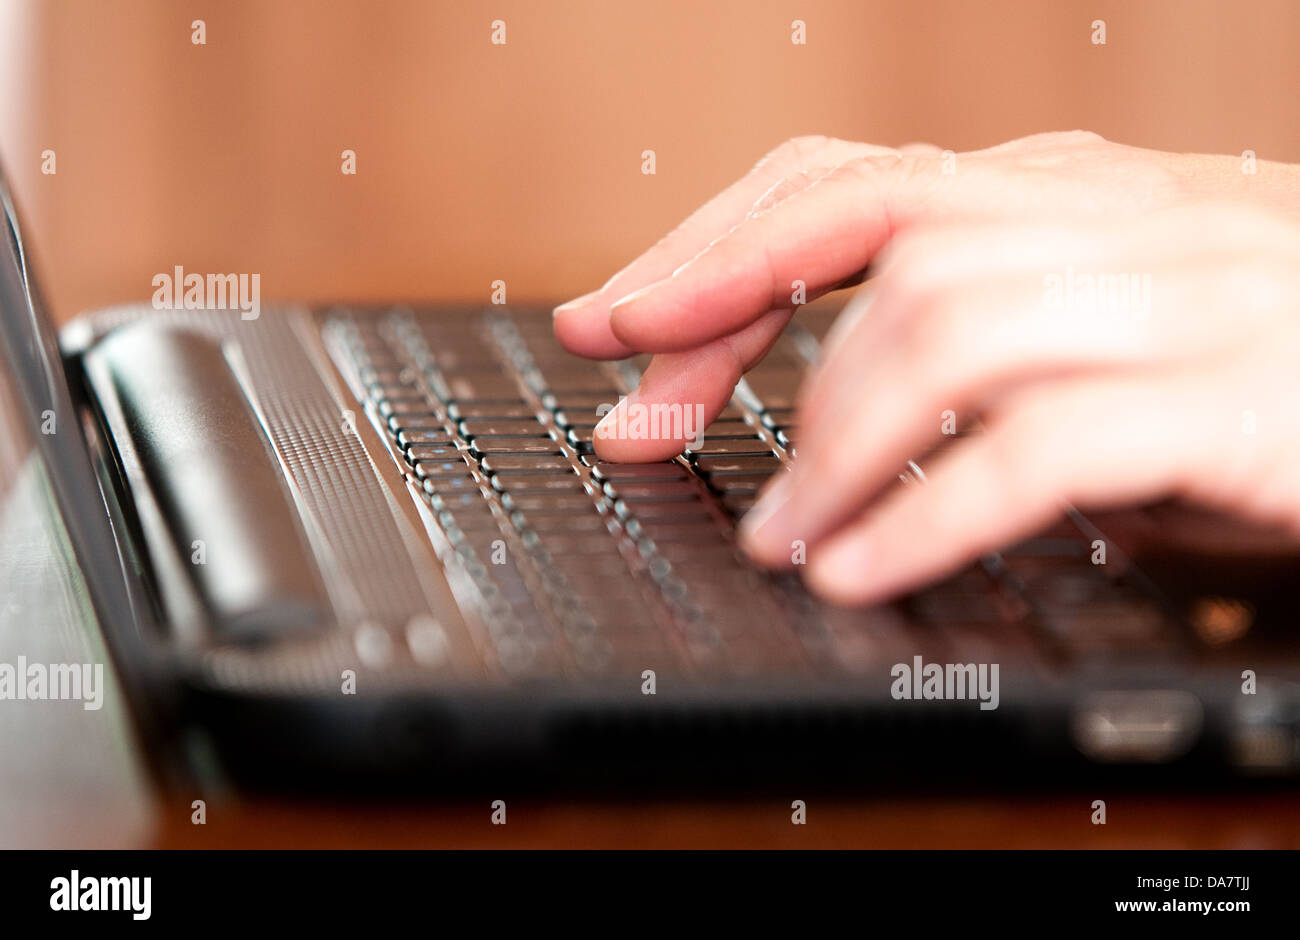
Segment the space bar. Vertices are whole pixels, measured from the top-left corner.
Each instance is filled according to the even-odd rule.
[[[180,556],[185,561],[218,639],[256,642],[324,623],[324,595],[289,500],[286,484],[259,423],[218,342],[191,331],[145,323],[125,327],[107,336],[96,351],[108,367],[135,450]]]

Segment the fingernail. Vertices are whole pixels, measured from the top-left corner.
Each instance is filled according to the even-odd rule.
[[[554,308],[553,313],[553,317],[570,312],[588,305],[599,295],[600,291],[596,290],[588,293]]]
[[[634,391],[631,396],[622,397],[597,423],[592,434],[597,438],[603,439],[617,436],[619,414],[626,409],[628,401],[635,395]]]
[[[634,303],[653,291],[662,282],[655,282],[630,293],[616,301],[611,306],[611,314],[615,313],[620,310]]]

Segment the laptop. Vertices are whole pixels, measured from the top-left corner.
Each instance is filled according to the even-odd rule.
[[[1076,780],[1089,774],[1194,778],[1293,774],[1300,766],[1300,673],[1286,570],[1239,559],[1141,563],[1088,517],[1070,510],[1055,527],[910,595],[860,610],[833,608],[806,592],[796,575],[757,571],[737,549],[734,528],[762,485],[797,453],[794,394],[836,312],[824,303],[804,308],[765,360],[739,383],[727,409],[671,461],[639,465],[602,462],[592,444],[598,418],[636,385],[644,359],[599,364],[570,355],[553,338],[548,310],[410,304],[241,306],[236,279],[214,304],[208,277],[187,310],[177,269],[172,301],[120,306],[80,315],[57,335],[41,304],[7,190],[1,256],[7,504],[32,502],[12,480],[34,468],[75,579],[75,604],[28,602],[25,615],[34,633],[72,615],[102,641],[108,671],[154,768],[220,774],[253,786],[441,789],[506,778],[512,786],[761,785],[792,778],[861,786],[908,778],[966,785],[989,779]],[[923,485],[927,454],[900,469],[900,485]]]

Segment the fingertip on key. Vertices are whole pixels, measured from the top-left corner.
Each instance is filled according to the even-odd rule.
[[[738,532],[740,547],[752,561],[767,568],[788,569],[799,564],[806,554],[807,545],[790,526],[788,508],[793,486],[790,476],[786,473],[766,489],[760,499],[741,521]]]
[[[618,463],[649,463],[669,460],[681,453],[686,445],[684,440],[672,437],[649,438],[642,435],[626,417],[629,407],[639,407],[640,403],[635,394],[623,399],[599,421],[593,433],[593,445],[597,456],[602,460]]]

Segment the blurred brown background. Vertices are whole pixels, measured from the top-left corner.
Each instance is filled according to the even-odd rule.
[[[195,272],[261,272],[263,298],[487,298],[494,278],[507,280],[510,300],[561,299],[592,288],[784,137],[822,133],[882,143],[928,140],[960,151],[1039,131],[1083,127],[1126,142],[1171,150],[1256,151],[1261,158],[1300,161],[1300,59],[1295,53],[1300,4],[1292,0],[874,0],[461,0],[113,0],[0,0],[0,155],[15,185],[48,297],[62,319],[84,308],[151,295],[151,276],[179,264]],[[339,172],[344,148],[357,151],[357,176]],[[41,151],[57,151],[57,175],[41,175]],[[641,175],[641,151],[657,151],[657,175]],[[507,21],[507,45],[489,42],[493,19]],[[205,19],[207,45],[192,45],[190,23]],[[807,45],[791,44],[791,21],[807,23]],[[1096,18],[1106,22],[1107,45],[1090,41]]]

